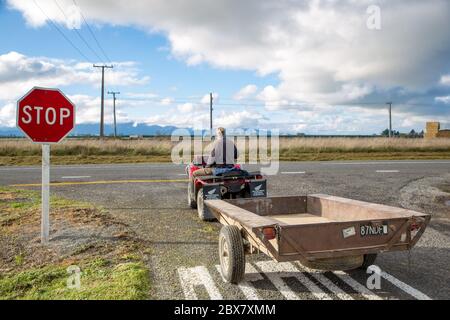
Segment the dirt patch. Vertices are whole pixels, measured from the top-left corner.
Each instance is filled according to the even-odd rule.
[[[450,220],[450,174],[446,174],[436,177],[430,177],[416,180],[403,187],[400,191],[400,204],[406,208],[431,214],[433,218]]]
[[[0,273],[16,272],[32,268],[37,268],[52,264],[65,264],[75,261],[99,258],[115,261],[121,261],[142,256],[141,252],[145,249],[142,242],[138,240],[125,224],[117,221],[104,210],[84,204],[77,204],[58,199],[52,201],[50,219],[51,223],[50,242],[45,246],[40,243],[40,210],[37,198],[33,198],[31,194],[18,191],[1,191],[0,199],[9,200],[1,202],[0,209],[0,248]],[[27,205],[20,205],[23,201]]]

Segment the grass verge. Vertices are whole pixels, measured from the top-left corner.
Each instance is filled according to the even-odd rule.
[[[90,204],[56,197],[51,198],[52,239],[47,246],[41,245],[39,237],[40,199],[38,192],[5,188],[0,188],[0,271],[0,299],[31,299],[35,300],[48,299],[70,299],[95,300],[102,299],[127,300],[148,299],[150,290],[149,272],[145,264],[143,253],[145,249],[141,243],[134,238],[123,224],[117,223],[105,211]],[[68,285],[71,274],[67,271],[69,266],[78,266],[81,272],[79,289]]]
[[[69,264],[62,264],[37,268],[28,269],[19,273],[14,273],[0,276],[0,299],[53,300],[115,300],[120,299],[133,300],[146,299],[149,290],[148,279],[148,274],[142,262],[133,262],[117,264],[112,264],[110,261],[102,259],[96,259],[91,261],[85,261],[79,265],[82,271],[80,279],[80,288],[76,289],[68,287],[67,283],[69,275],[67,271]]]

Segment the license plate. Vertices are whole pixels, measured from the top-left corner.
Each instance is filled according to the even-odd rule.
[[[364,237],[365,236],[378,236],[387,235],[388,233],[388,226],[386,225],[360,225],[360,235]]]

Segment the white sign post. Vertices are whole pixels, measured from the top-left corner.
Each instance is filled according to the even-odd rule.
[[[41,242],[44,244],[48,243],[49,239],[50,219],[49,220],[50,202],[50,144],[42,144],[42,194],[41,192],[42,200],[42,206],[41,229]]]
[[[50,213],[50,144],[59,142],[66,137],[75,126],[75,106],[59,89],[41,88],[36,87],[31,90],[17,102],[17,127],[21,129],[26,136],[36,143],[42,144],[42,187],[41,196],[42,202],[41,225],[41,242],[46,245],[49,241],[50,225],[49,211]]]

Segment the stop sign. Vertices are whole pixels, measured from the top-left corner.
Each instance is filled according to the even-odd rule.
[[[39,88],[35,87],[17,102],[17,125],[23,132],[27,136],[34,142],[43,143],[56,143],[62,140],[75,127],[75,105],[58,89]]]

